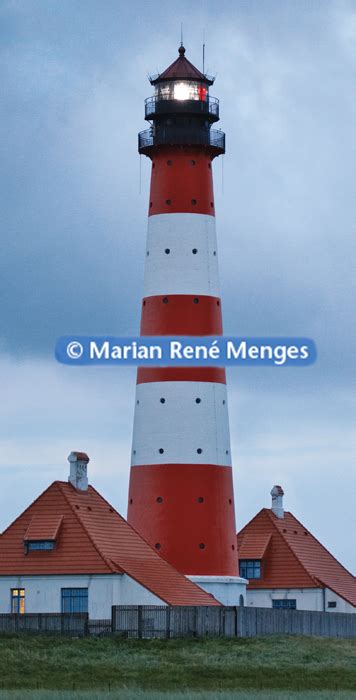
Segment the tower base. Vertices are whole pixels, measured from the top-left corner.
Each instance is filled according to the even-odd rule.
[[[220,602],[226,606],[244,606],[246,602],[246,587],[248,583],[248,580],[237,576],[209,576],[189,575],[187,578],[215,597]]]

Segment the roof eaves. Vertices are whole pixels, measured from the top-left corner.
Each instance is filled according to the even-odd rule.
[[[328,583],[327,583],[320,578],[317,580],[321,587],[327,588],[351,605],[356,608],[356,601],[354,601],[349,598],[333,587]]]

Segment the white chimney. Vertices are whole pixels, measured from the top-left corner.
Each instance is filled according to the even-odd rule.
[[[274,485],[271,491],[272,501],[272,505],[271,509],[275,516],[282,519],[284,516],[283,499],[284,491],[280,485]]]
[[[68,480],[75,488],[84,491],[86,491],[88,487],[87,468],[89,458],[87,454],[82,452],[71,452],[68,458],[70,465],[70,472]]]

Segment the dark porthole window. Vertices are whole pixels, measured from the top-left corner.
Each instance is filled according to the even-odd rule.
[[[159,496],[159,497],[156,498],[156,502],[158,503],[162,503],[163,502],[163,498]]]
[[[226,449],[226,455],[230,454],[229,453],[228,449],[227,451]]]
[[[164,297],[162,301],[163,301],[164,304],[167,304],[169,300],[168,301],[168,297]]]
[[[198,454],[202,454],[203,451],[202,448],[198,448],[197,451]]]
[[[213,255],[216,256],[216,251],[215,252],[214,250]]]
[[[160,401],[163,405],[165,402],[165,398],[161,397],[163,398],[160,398]]]
[[[232,550],[234,551],[235,550],[235,546],[233,544],[232,546]]]
[[[160,549],[161,548],[161,544],[160,543],[156,543],[155,546],[156,549]]]
[[[147,251],[146,255],[149,256],[149,251]]]
[[[130,504],[134,503],[133,502],[133,500],[131,497],[130,499]]]
[[[166,203],[167,205],[171,205],[171,199],[166,199]]]
[[[214,203],[212,202],[210,202],[211,209],[212,208],[214,207]]]
[[[147,305],[146,304],[146,302],[144,299],[143,301],[143,306]]]
[[[195,400],[195,401],[197,404],[201,403],[201,398],[197,397]]]
[[[139,400],[138,401],[137,399],[136,404],[139,405]]]
[[[195,166],[196,165],[196,161],[194,160],[190,160],[190,164],[191,166]]]
[[[208,168],[211,169],[211,163],[208,163]]]
[[[196,255],[198,251],[195,247],[194,249],[193,247],[192,252],[195,256]]]
[[[136,451],[134,448],[133,453],[133,455],[136,455]]]
[[[204,543],[200,543],[199,546],[200,549],[205,549],[205,544]]]
[[[168,166],[172,166],[173,162],[172,160],[167,160],[167,164]]]
[[[232,500],[230,497],[229,499],[229,503],[231,506],[232,502]]]
[[[220,306],[220,302],[221,301],[217,300],[217,306]]]
[[[165,249],[165,254],[170,254],[170,249],[168,248]]]
[[[196,205],[197,204],[197,200],[196,199],[192,199],[191,201],[192,205]]]
[[[164,453],[164,449],[163,448],[159,448],[159,453],[162,454]]]
[[[225,405],[226,401],[224,400],[223,399],[222,404]]]
[[[204,502],[204,498],[202,497],[198,497],[197,500],[198,503],[202,503]]]
[[[193,302],[195,303],[193,304],[198,304],[199,302],[199,298],[194,298]]]
[[[150,204],[150,208],[152,208],[153,204],[151,200]]]

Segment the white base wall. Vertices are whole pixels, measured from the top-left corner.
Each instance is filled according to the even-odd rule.
[[[329,589],[317,588],[307,588],[303,589],[247,589],[246,596],[247,597],[246,604],[249,607],[261,607],[272,608],[272,601],[275,599],[296,599],[296,610],[324,611],[329,612],[356,613],[356,608]],[[328,608],[328,602],[336,602],[336,607]]]
[[[248,582],[247,580],[240,577],[210,576],[187,576],[190,580],[215,597],[218,601],[227,606],[237,606],[246,604],[246,586]]]
[[[61,588],[88,588],[88,609],[90,619],[111,619],[111,605],[163,605],[167,604],[126,574],[110,574],[106,575],[30,576],[0,576],[0,613],[11,613],[11,588],[25,588],[25,613],[61,613]]]

